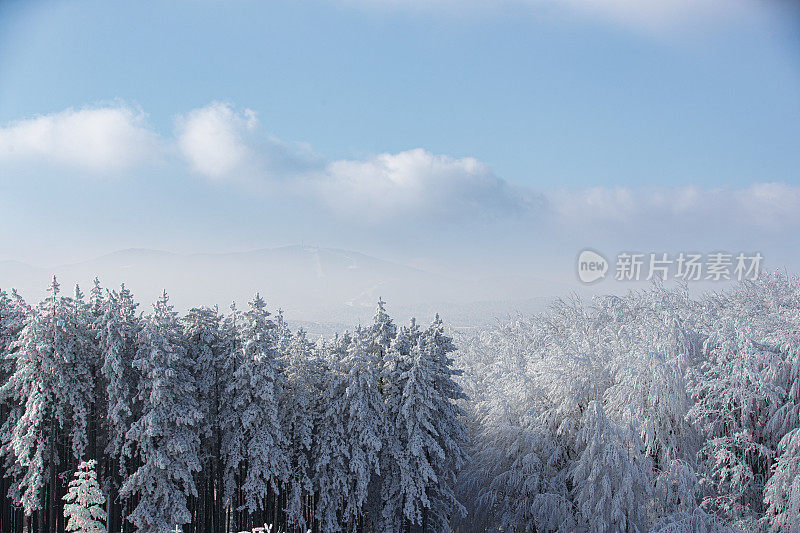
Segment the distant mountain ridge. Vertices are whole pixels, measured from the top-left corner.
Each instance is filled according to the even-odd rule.
[[[461,325],[468,325],[480,319],[468,316],[470,306],[500,313],[507,307],[509,313],[541,308],[546,299],[566,289],[536,278],[489,278],[477,280],[463,280],[447,277],[349,250],[294,245],[241,252],[181,254],[151,249],[124,249],[85,261],[48,268],[42,268],[15,261],[0,262],[0,288],[17,287],[29,301],[37,301],[45,296],[50,276],[56,274],[65,291],[77,282],[87,292],[96,275],[104,287],[117,288],[122,281],[132,290],[145,311],[165,288],[179,310],[202,305],[218,305],[225,311],[233,300],[241,307],[259,291],[273,309],[281,308],[289,319],[301,321],[351,324],[368,321],[379,296],[400,314],[433,314],[435,305],[444,316],[449,308],[459,316]]]

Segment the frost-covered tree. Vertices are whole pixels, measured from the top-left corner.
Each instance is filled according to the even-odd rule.
[[[288,471],[285,436],[279,420],[278,409],[284,378],[279,354],[276,348],[275,325],[270,318],[264,300],[257,294],[241,317],[241,343],[237,355],[237,367],[227,392],[233,396],[233,410],[236,417],[226,451],[227,469],[233,473],[244,466],[246,470],[241,488],[244,496],[244,505],[251,513],[263,510],[266,498],[271,490],[279,492],[281,483],[287,479]]]
[[[233,369],[233,359],[223,339],[222,318],[217,308],[191,308],[183,319],[188,355],[193,365],[193,371],[196,378],[198,406],[202,416],[199,431],[201,438],[200,456],[202,473],[202,490],[222,493],[224,489],[222,455],[223,439],[231,419],[231,404],[229,396],[225,392],[232,379]],[[223,510],[223,498],[216,498],[212,519],[214,531],[218,531],[222,528]],[[207,497],[202,493],[197,502],[202,508]],[[204,520],[206,513],[199,513]]]
[[[197,496],[193,474],[200,469],[198,454],[199,444],[198,428],[202,415],[198,407],[196,395],[197,389],[191,362],[187,355],[180,324],[165,292],[156,302],[152,314],[146,317],[138,338],[138,347],[133,364],[139,375],[137,391],[142,413],[132,424],[126,436],[125,453],[128,457],[137,456],[141,464],[123,483],[119,494],[126,498],[136,497],[137,505],[128,518],[140,531],[147,533],[162,533],[178,524],[188,523],[192,518],[187,506],[187,496]]]
[[[535,357],[533,352],[529,353],[532,332],[537,331],[537,323],[519,319],[514,322],[473,335],[461,335],[457,341],[461,349],[458,353],[459,366],[466,369],[461,381],[471,400],[466,406],[471,437],[469,466],[461,471],[459,478],[459,496],[470,512],[462,524],[468,529],[473,527],[486,530],[524,528],[532,524],[544,531],[569,530],[574,522],[566,481],[566,460],[570,447],[568,439],[560,439],[551,433],[554,420],[565,421],[569,419],[550,416],[547,409],[558,401],[548,402],[533,376],[527,372],[526,357]]]
[[[93,286],[91,290],[88,304],[90,313],[95,320],[103,315],[103,307],[105,300],[105,293],[101,285],[99,278],[95,277],[93,281]]]
[[[709,295],[702,302],[702,312],[698,317],[698,329],[703,333],[702,356],[690,372],[694,402],[689,417],[701,429],[704,440],[700,452],[700,474],[706,508],[723,513],[730,521],[740,521],[747,528],[765,512],[764,492],[784,436],[798,426],[798,410],[800,406],[800,381],[798,377],[798,359],[800,352],[800,282],[781,273],[777,273],[752,282],[745,282],[728,290]],[[778,502],[772,498],[768,505]],[[779,493],[771,492],[771,498]]]
[[[380,466],[379,462],[384,428],[384,403],[381,394],[381,381],[379,352],[371,349],[374,345],[372,333],[359,328],[354,334],[342,363],[347,376],[347,385],[344,392],[344,412],[346,423],[345,429],[349,443],[349,486],[346,494],[344,514],[349,524],[355,528],[367,497],[373,475],[380,475]]]
[[[71,318],[66,325],[68,338],[65,359],[66,366],[64,387],[64,397],[68,399],[71,410],[71,420],[72,453],[75,458],[82,458],[89,444],[88,432],[95,399],[97,374],[96,370],[98,361],[91,315],[89,307],[83,300],[83,293],[76,284],[73,299],[62,302],[67,306]]]
[[[105,452],[120,462],[120,470],[124,472],[124,458],[121,452],[135,410],[137,378],[133,365],[136,353],[140,325],[136,312],[137,305],[131,292],[123,283],[119,291],[113,291],[108,294],[101,307],[102,315],[97,319],[96,326],[102,367],[101,371],[106,384],[107,408],[106,417],[108,440]]]
[[[407,380],[407,373],[412,365],[411,351],[418,342],[421,331],[413,319],[409,326],[397,328],[394,332],[394,337],[390,339],[390,346],[380,363],[385,424],[380,460],[381,474],[381,502],[378,517],[372,520],[378,524],[381,531],[391,531],[402,527],[403,513],[402,491],[403,475],[401,465],[407,464],[405,452],[406,444],[406,432],[401,420],[401,411],[403,407],[405,384]],[[380,301],[376,319],[382,319],[385,314]],[[382,320],[376,320],[375,324],[381,324]],[[371,514],[376,512],[370,508]]]
[[[81,533],[107,533],[106,523],[107,517],[103,507],[106,499],[97,481],[95,468],[97,463],[94,459],[80,463],[69,486],[68,492],[63,498],[66,503],[64,507],[64,516],[67,520],[66,531]]]
[[[773,472],[766,484],[764,494],[764,501],[767,506],[766,515],[766,520],[769,524],[771,531],[796,533],[800,531],[800,428],[795,428],[783,437],[778,447],[779,456],[774,466]]]
[[[61,489],[58,475],[59,455],[59,443],[64,429],[71,438],[71,455],[77,460],[85,450],[88,407],[92,399],[87,393],[93,388],[85,368],[81,348],[84,337],[84,324],[79,316],[80,300],[60,297],[60,287],[54,277],[49,289],[50,295],[28,314],[26,323],[19,335],[14,354],[14,372],[0,390],[0,397],[23,407],[18,415],[4,424],[2,450],[3,455],[14,458],[16,479],[11,491],[27,513],[48,508],[48,517],[39,512],[39,527],[55,527],[55,496]]]
[[[369,347],[370,351],[374,352],[377,359],[380,360],[386,355],[397,332],[397,328],[385,307],[386,302],[381,299],[379,299],[372,323],[364,334],[369,338]]]
[[[782,439],[778,447],[779,456],[772,475],[767,482],[764,492],[764,501],[767,505],[766,517],[772,531],[785,531],[793,533],[800,531],[800,429],[795,428]]]
[[[596,308],[598,318],[604,322],[602,343],[614,354],[608,366],[612,374],[613,383],[605,394],[606,409],[611,417],[630,427],[641,439],[656,471],[667,470],[673,461],[693,462],[697,449],[697,434],[685,418],[692,404],[685,377],[690,359],[696,357],[701,346],[692,330],[694,320],[687,314],[693,310],[693,305],[684,289],[669,291],[656,284],[649,292],[636,292],[623,299],[611,297],[603,299]]]
[[[434,461],[433,466],[438,482],[427,489],[431,505],[429,511],[425,513],[425,526],[438,531],[446,530],[449,522],[454,516],[463,515],[467,512],[454,493],[457,472],[465,465],[468,459],[466,448],[469,438],[464,422],[465,413],[457,403],[469,399],[455,379],[462,374],[461,370],[454,368],[454,360],[451,354],[457,350],[452,338],[445,334],[444,324],[437,313],[434,321],[423,334],[418,342],[413,364],[418,368],[419,376],[424,378],[426,365],[432,370],[432,382],[418,380],[419,384],[428,386],[427,393],[421,385],[418,389],[422,397],[427,396],[432,404],[430,426],[426,430],[444,454],[444,461]],[[413,411],[413,405],[405,405],[406,412]],[[424,418],[417,413],[418,422],[422,422]],[[429,458],[434,456],[428,449]],[[415,370],[412,366],[412,377]]]
[[[471,399],[466,405],[472,438],[471,461],[459,476],[459,493],[471,511],[466,524],[519,529],[534,527],[543,531],[572,529],[591,523],[610,531],[619,526],[619,522],[590,520],[581,509],[586,502],[603,495],[595,489],[576,490],[576,483],[591,488],[590,475],[592,432],[603,428],[616,444],[606,449],[613,457],[627,459],[627,468],[608,469],[610,482],[618,495],[616,514],[640,529],[647,529],[659,517],[674,511],[694,512],[699,498],[695,461],[700,436],[685,419],[692,402],[685,373],[701,357],[702,335],[696,331],[696,319],[702,308],[681,289],[670,290],[656,284],[647,291],[632,292],[623,297],[600,297],[586,303],[577,299],[557,301],[543,315],[517,319],[473,336],[458,338],[462,349],[457,359],[466,373],[460,380]],[[623,475],[627,470],[637,473],[631,490],[611,474]],[[590,405],[602,411],[604,423],[587,415]],[[678,497],[674,491],[692,488]],[[638,505],[646,512],[632,513]]]
[[[14,387],[6,387],[8,380],[16,371],[16,352],[19,348],[18,338],[25,325],[30,309],[16,291],[12,291],[10,296],[4,291],[0,290],[0,506],[0,521],[6,523],[11,520],[12,508],[19,505],[18,485],[15,480],[19,478],[21,469],[10,446],[14,429],[24,409],[23,399]]]
[[[107,438],[107,428],[105,424],[105,416],[108,410],[107,400],[105,392],[107,386],[102,371],[104,360],[100,345],[100,331],[105,299],[104,291],[100,283],[99,278],[95,277],[88,301],[82,308],[81,314],[85,321],[84,333],[85,339],[83,349],[85,358],[93,389],[90,393],[92,400],[88,417],[88,428],[87,457],[98,460],[97,477],[102,480],[107,474],[110,469],[107,461],[103,461],[105,442]]]
[[[646,528],[646,510],[650,490],[647,471],[649,467],[642,453],[643,447],[634,436],[624,434],[623,430],[606,417],[600,402],[592,401],[589,405],[583,420],[583,426],[578,435],[578,446],[583,448],[572,467],[570,474],[575,493],[575,505],[592,531],[640,531]]]
[[[221,335],[219,348],[224,357],[230,361],[230,375],[223,392],[229,409],[225,409],[220,412],[221,424],[228,429],[222,435],[220,459],[223,476],[223,498],[227,505],[237,507],[241,506],[238,499],[241,474],[244,468],[242,455],[243,435],[240,426],[239,416],[233,408],[236,391],[235,380],[235,372],[241,363],[241,328],[242,320],[241,313],[234,301],[230,306],[231,313],[224,317],[220,327]],[[233,526],[239,528],[238,513],[232,513]]]
[[[319,420],[319,414],[323,407],[320,401],[326,377],[322,372],[326,369],[314,346],[307,338],[303,329],[292,335],[280,314],[277,327],[281,339],[278,344],[282,346],[285,383],[280,402],[280,417],[288,442],[289,479],[287,483],[286,506],[287,521],[289,525],[305,531],[313,518],[308,513],[307,499],[314,493],[313,476],[313,450],[315,433]]]
[[[583,416],[590,402],[600,397],[613,383],[609,365],[614,353],[600,345],[604,321],[595,320],[596,312],[577,300],[555,301],[547,314],[537,317],[521,318],[484,333],[474,340],[459,339],[463,347],[460,363],[469,379],[464,380],[464,387],[472,400],[468,406],[473,440],[471,465],[460,474],[460,492],[471,508],[466,524],[480,523],[489,528],[511,528],[524,529],[533,526],[545,530],[573,528],[581,517],[576,513],[570,471],[580,450],[578,435],[583,425]]]
[[[17,342],[19,335],[25,324],[30,309],[21,297],[14,291],[11,296],[0,288],[0,389],[14,372],[16,359],[15,354],[19,347]],[[11,406],[0,396],[0,409],[4,409],[2,421],[7,421],[6,415]],[[0,427],[4,424],[0,423]]]
[[[101,432],[97,447],[103,454],[102,469],[104,490],[109,494],[108,505],[108,525],[110,529],[122,528],[124,520],[122,507],[117,496],[123,480],[129,475],[130,463],[122,452],[134,416],[140,412],[137,396],[138,375],[133,366],[137,348],[137,339],[141,326],[137,311],[138,306],[130,290],[123,283],[119,290],[107,292],[100,303],[97,295],[93,294],[93,310],[99,302],[99,315],[94,322],[98,354],[99,374],[103,398],[98,407],[102,407]]]
[[[686,461],[676,459],[656,474],[654,485],[654,499],[656,515],[661,516],[684,512],[692,512],[698,509],[699,482],[694,468]]]
[[[455,472],[467,460],[463,447],[466,441],[466,432],[460,420],[461,412],[453,402],[464,398],[460,387],[452,380],[453,372],[448,354],[455,349],[450,340],[444,333],[438,315],[436,321],[424,334],[417,336],[417,343],[411,346],[407,355],[401,354],[398,366],[406,369],[401,375],[402,397],[397,417],[394,421],[401,448],[398,458],[400,479],[398,487],[403,519],[408,523],[426,530],[442,531],[447,529],[451,515],[465,512],[453,493]]]
[[[5,383],[13,371],[15,361],[13,353],[17,348],[15,344],[21,330],[24,326],[26,315],[28,310],[27,306],[18,294],[14,291],[10,297],[8,293],[0,289],[0,388]]]
[[[312,451],[313,465],[313,475],[312,479],[316,495],[316,502],[314,516],[322,532],[340,531],[339,515],[342,508],[343,497],[349,488],[348,480],[350,476],[349,465],[349,450],[350,446],[346,429],[347,414],[346,389],[348,384],[346,367],[342,361],[352,341],[351,335],[344,333],[324,345],[325,358],[320,362],[325,371],[325,377],[320,390],[318,419]]]

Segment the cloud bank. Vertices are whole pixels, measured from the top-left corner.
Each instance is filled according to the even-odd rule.
[[[136,165],[144,159],[154,157],[158,151],[157,135],[146,127],[143,114],[125,106],[71,109],[56,113],[13,122],[0,128],[0,162],[41,162],[78,168],[96,172],[116,171]]]
[[[259,181],[264,185],[280,186],[285,191],[312,198],[338,215],[347,218],[366,218],[373,222],[410,215],[428,217],[487,217],[524,213],[535,198],[494,175],[489,167],[473,158],[457,158],[433,154],[423,149],[381,154],[358,160],[346,159],[324,162],[306,145],[286,142],[262,133],[254,112],[248,109],[237,111],[229,104],[213,103],[203,108],[194,110],[177,120],[176,141],[182,156],[194,172],[213,182],[252,185]]]
[[[385,153],[361,161],[343,160],[330,163],[323,178],[317,183],[319,191],[333,209],[342,214],[364,213],[372,220],[405,215],[435,214],[447,216],[469,215],[492,218],[501,215],[522,214],[536,206],[536,196],[516,187],[494,175],[489,167],[473,158],[457,159],[442,155],[435,155],[421,148],[393,154]]]
[[[608,228],[618,228],[626,226],[644,227],[668,223],[703,230],[709,226],[746,227],[773,230],[800,226],[800,187],[780,182],[757,182],[741,188],[702,188],[694,185],[670,187],[595,187],[576,190],[548,191],[548,206],[554,219],[563,225],[584,226],[598,225]]]
[[[207,182],[212,187],[238,188],[251,197],[255,188],[265,200],[280,201],[285,195],[303,199],[313,209],[343,220],[394,224],[404,221],[440,221],[454,226],[470,220],[515,220],[534,227],[621,231],[627,228],[692,227],[758,228],[763,231],[778,232],[800,227],[800,187],[779,182],[755,183],[741,188],[665,187],[599,187],[557,190],[536,190],[511,183],[496,175],[488,165],[470,157],[458,158],[432,153],[421,148],[395,153],[382,153],[358,159],[323,160],[306,144],[283,141],[265,132],[254,111],[216,102],[176,117],[173,136],[161,135],[147,125],[144,114],[124,105],[67,110],[13,122],[0,128],[0,171],[5,165],[50,164],[55,175],[62,168],[77,168],[104,176],[123,175],[135,180],[136,166],[157,161]]]

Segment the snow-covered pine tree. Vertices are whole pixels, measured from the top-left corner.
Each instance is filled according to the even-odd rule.
[[[14,290],[11,296],[0,288],[0,389],[3,387],[15,370],[16,359],[15,354],[19,347],[18,343],[19,335],[25,324],[30,308]],[[7,421],[8,411],[12,406],[0,396],[0,411],[3,415],[1,419],[0,428]]]
[[[403,506],[401,497],[404,474],[401,470],[401,465],[407,463],[405,452],[407,441],[400,414],[404,399],[403,395],[408,372],[412,364],[411,351],[418,342],[421,333],[413,318],[410,325],[398,328],[381,365],[382,394],[384,402],[385,424],[380,460],[381,472],[381,496],[377,512],[370,507],[375,505],[372,497],[369,502],[370,506],[368,515],[375,524],[376,530],[387,532],[396,530],[402,526]]]
[[[15,349],[14,344],[18,337],[19,333],[24,325],[25,316],[25,309],[17,299],[19,295],[13,294],[16,298],[10,297],[4,290],[0,289],[0,388],[4,384],[13,371],[14,363],[14,358],[12,352]]]
[[[68,340],[65,352],[65,367],[63,389],[63,395],[66,399],[71,410],[71,421],[72,453],[74,458],[79,459],[83,457],[89,443],[89,421],[95,400],[97,353],[90,310],[83,298],[83,294],[78,285],[76,285],[73,299],[63,301],[71,318],[64,326],[66,331]]]
[[[72,455],[76,459],[82,454],[85,441],[85,414],[80,409],[88,401],[84,392],[92,388],[86,384],[86,375],[81,370],[79,354],[80,328],[76,327],[75,300],[59,297],[60,287],[55,276],[49,288],[50,296],[44,300],[29,314],[16,346],[14,372],[2,388],[0,396],[25,407],[3,433],[2,453],[6,456],[13,454],[18,476],[12,490],[27,515],[47,508],[48,514],[38,513],[39,529],[56,527],[56,496],[61,490],[58,468],[59,445],[62,429],[66,429],[73,437]]]
[[[189,358],[193,362],[197,385],[198,405],[202,414],[202,420],[199,430],[202,437],[200,450],[201,472],[199,485],[198,512],[199,525],[202,530],[206,529],[204,522],[207,514],[211,515],[213,531],[220,531],[222,526],[223,513],[223,497],[213,498],[214,494],[222,495],[224,488],[223,483],[222,444],[230,419],[231,402],[225,391],[232,379],[233,367],[233,360],[226,351],[221,326],[222,317],[216,308],[191,308],[183,320]],[[205,502],[213,499],[215,507],[210,513],[203,510]]]
[[[466,429],[460,419],[463,414],[454,402],[464,398],[461,387],[452,380],[455,374],[449,354],[455,350],[450,338],[445,335],[441,321],[438,316],[431,327],[421,334],[406,356],[401,354],[398,366],[408,368],[401,374],[402,396],[395,424],[401,448],[398,460],[400,479],[398,499],[402,506],[402,517],[411,528],[426,531],[448,531],[451,516],[466,512],[454,495],[455,473],[465,462]]]
[[[312,452],[314,474],[312,480],[316,497],[314,515],[320,529],[324,533],[340,531],[339,515],[342,508],[343,496],[348,489],[349,469],[349,438],[346,431],[346,422],[347,418],[345,397],[348,384],[348,374],[342,361],[352,340],[350,334],[346,333],[323,345],[322,353],[328,356],[320,361],[321,369],[325,376],[322,382],[319,403],[320,407]]]
[[[14,479],[18,477],[20,470],[12,451],[3,449],[11,442],[11,433],[23,411],[23,405],[18,398],[4,395],[4,387],[16,369],[16,352],[19,348],[18,341],[20,333],[26,322],[30,309],[16,291],[12,291],[10,296],[4,291],[0,290],[0,507],[0,529],[11,527],[14,506],[18,507],[18,498],[14,498]],[[14,390],[9,388],[6,392],[10,393]]]
[[[246,465],[246,472],[241,488],[246,509],[251,513],[263,512],[269,491],[278,492],[288,476],[288,465],[284,432],[280,425],[278,406],[284,379],[276,344],[274,326],[263,299],[257,294],[241,317],[241,344],[237,356],[237,367],[228,393],[233,395],[233,409],[236,417],[226,451],[227,471],[237,472],[241,466]]]
[[[129,289],[123,283],[119,290],[107,292],[100,307],[100,316],[95,320],[94,327],[96,332],[100,381],[103,388],[103,401],[98,407],[103,407],[102,428],[98,440],[98,448],[103,454],[103,464],[99,470],[103,473],[103,488],[109,495],[107,503],[108,526],[111,531],[121,530],[124,524],[123,507],[117,496],[123,480],[129,475],[129,463],[122,452],[133,416],[140,412],[136,392],[138,376],[133,367],[137,346],[137,337],[141,327],[137,312],[138,305]]]
[[[286,457],[288,464],[288,475],[282,497],[283,521],[278,520],[276,527],[296,528],[303,532],[314,523],[314,452],[315,434],[323,407],[321,403],[327,366],[317,347],[309,340],[303,328],[293,334],[280,308],[275,320],[275,333],[277,350],[281,355],[281,364],[284,374],[284,384],[279,403],[279,417],[286,439]]]
[[[421,351],[418,355],[420,370],[429,363],[433,371],[433,383],[425,383],[431,388],[430,395],[433,402],[431,425],[433,429],[432,436],[444,453],[445,459],[441,461],[436,461],[433,465],[438,481],[436,485],[429,488],[428,496],[431,502],[431,507],[426,517],[425,525],[435,531],[445,531],[452,517],[466,514],[466,510],[455,495],[456,474],[465,464],[468,458],[467,449],[469,438],[464,422],[465,413],[459,406],[457,402],[468,399],[460,385],[456,382],[456,378],[462,375],[462,370],[454,368],[454,361],[451,355],[456,349],[452,338],[445,333],[443,322],[437,312],[433,322],[420,338],[416,347]],[[422,358],[431,360],[423,363]]]
[[[367,350],[371,355],[380,374],[381,386],[381,395],[386,394],[383,389],[385,385],[383,366],[397,332],[397,327],[391,317],[386,311],[386,302],[379,298],[373,318],[372,324],[362,332],[367,340]],[[367,492],[367,498],[364,504],[364,515],[365,527],[376,529],[382,520],[381,515],[384,504],[383,489],[385,482],[382,470],[375,469],[371,477]],[[382,450],[379,456],[379,467],[391,460]],[[387,425],[385,423],[380,436],[382,442],[386,440]],[[382,416],[386,420],[385,411]]]
[[[103,306],[105,299],[105,293],[101,285],[99,278],[95,277],[93,281],[93,286],[90,292],[89,305],[89,309],[92,316],[95,320],[101,317],[103,313]]]
[[[372,350],[374,338],[370,331],[358,328],[355,333],[342,362],[347,378],[344,401],[344,413],[346,417],[346,432],[350,447],[349,458],[349,485],[345,500],[344,514],[348,525],[354,531],[357,527],[373,476],[380,476],[380,456],[385,424],[383,399],[381,393],[381,364],[378,351]]]
[[[98,460],[98,467],[96,473],[99,481],[108,475],[107,462],[103,460],[104,449],[107,438],[104,416],[108,410],[106,393],[106,384],[101,370],[104,362],[100,348],[100,340],[99,336],[105,298],[103,289],[98,278],[94,277],[93,283],[85,313],[86,321],[86,350],[90,351],[86,356],[93,385],[91,409],[88,422],[88,430],[87,457]]]
[[[187,496],[197,496],[194,475],[200,468],[198,454],[199,444],[198,427],[202,415],[198,407],[196,397],[197,387],[192,371],[192,364],[187,355],[179,322],[166,293],[156,301],[152,314],[146,317],[138,338],[138,347],[133,364],[139,374],[137,391],[142,411],[127,433],[124,452],[128,457],[137,456],[142,464],[124,481],[119,493],[125,498],[136,497],[137,505],[128,518],[142,533],[163,533],[176,525],[190,522],[191,515],[187,507]]]
[[[320,399],[325,377],[321,372],[325,368],[317,354],[315,347],[307,338],[303,329],[292,335],[285,326],[281,315],[279,314],[277,328],[281,337],[288,336],[288,341],[279,341],[279,345],[285,346],[283,354],[283,366],[285,370],[285,384],[280,403],[280,419],[288,440],[289,477],[287,487],[286,517],[289,526],[304,531],[313,520],[307,501],[314,491],[312,476],[312,451],[319,412],[321,408]]]
[[[397,333],[397,327],[390,316],[386,311],[385,306],[386,302],[379,298],[375,314],[373,318],[373,322],[365,333],[369,339],[369,350],[375,353],[376,359],[380,361],[389,351],[392,341]]]
[[[102,316],[98,319],[96,327],[102,366],[101,370],[106,384],[107,406],[106,418],[108,438],[105,453],[115,460],[119,460],[120,472],[124,472],[124,458],[122,450],[132,417],[135,411],[137,378],[133,365],[137,347],[137,339],[141,325],[136,313],[137,304],[134,300],[131,291],[123,284],[119,291],[109,292],[102,306]]]
[[[288,324],[284,316],[282,308],[278,310],[275,316],[273,334],[275,341],[275,349],[280,354],[282,359],[285,359],[290,350],[291,347],[295,340],[295,337]]]
[[[107,517],[103,506],[106,499],[97,481],[95,460],[89,460],[80,463],[69,486],[68,492],[63,498],[66,503],[64,507],[64,516],[67,520],[65,531],[79,533],[107,533],[106,525]]]
[[[223,478],[223,490],[222,494],[225,504],[236,510],[231,512],[231,519],[232,525],[236,530],[244,526],[239,523],[241,502],[241,479],[244,467],[242,454],[243,446],[243,435],[241,429],[239,415],[233,409],[236,391],[235,373],[241,363],[241,327],[242,321],[241,312],[233,301],[229,307],[231,312],[224,317],[221,323],[221,331],[220,348],[221,356],[229,360],[231,376],[222,392],[230,408],[220,411],[221,424],[228,429],[222,435],[220,458]]]

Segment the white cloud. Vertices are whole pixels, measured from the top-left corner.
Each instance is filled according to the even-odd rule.
[[[144,115],[125,106],[86,108],[78,110],[70,109],[61,112],[13,122],[0,128],[0,162],[45,162],[51,164],[61,164],[100,172],[127,168],[153,156],[157,146],[157,137],[144,124]]]
[[[319,164],[318,158],[307,144],[286,142],[262,132],[255,112],[249,109],[237,111],[231,104],[216,102],[194,110],[177,118],[176,141],[178,149],[193,171],[212,181],[246,183],[251,186],[280,182],[316,168]]]
[[[235,111],[230,105],[223,103],[213,103],[208,106],[193,110],[183,117],[179,117],[177,129],[177,144],[182,154],[189,163],[193,170],[211,179],[219,180],[226,179],[252,165],[254,154],[248,145],[247,138],[258,127],[258,121],[253,110],[246,109],[240,113]]]
[[[473,158],[457,159],[442,155],[435,155],[421,148],[393,154],[385,153],[363,160],[342,160],[329,163],[324,177],[313,182],[319,194],[329,206],[339,213],[354,216],[365,216],[372,220],[408,215],[441,216],[463,215],[472,216],[493,216],[524,212],[535,202],[535,195],[527,194],[495,176],[487,166]]]

